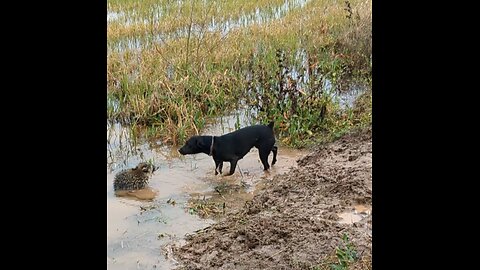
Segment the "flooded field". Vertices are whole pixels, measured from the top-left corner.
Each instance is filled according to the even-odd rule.
[[[342,247],[346,233],[362,258],[354,269],[371,269],[371,182],[371,78],[371,0],[336,1],[332,0],[259,0],[255,1],[209,0],[196,1],[182,0],[107,0],[107,269],[114,269],[295,269],[331,269],[329,263],[335,263],[337,249]],[[268,172],[264,171],[256,147],[238,162],[234,176],[214,175],[215,164],[211,156],[200,154],[183,156],[177,151],[190,135],[222,135],[250,125],[265,124],[274,120],[278,151],[277,162]],[[150,162],[157,168],[143,190],[115,191],[113,181],[118,172],[136,167],[141,162]],[[224,162],[223,174],[229,171],[230,163]],[[363,133],[344,135],[365,128]]]
[[[260,7],[256,7],[251,10],[241,8],[239,14],[224,14],[224,9],[228,8],[223,3],[212,1],[200,4],[206,18],[201,21],[187,25],[188,20],[181,21],[173,16],[175,7],[179,10],[186,8],[188,3],[180,1],[168,7],[157,5],[152,6],[148,11],[148,16],[143,16],[137,12],[133,11],[127,14],[110,10],[107,14],[107,21],[111,24],[117,24],[137,30],[132,34],[125,37],[115,39],[110,45],[109,49],[117,51],[132,50],[139,50],[145,47],[158,43],[162,43],[174,39],[184,38],[188,36],[202,39],[209,33],[220,33],[221,37],[225,37],[230,31],[243,27],[265,24],[274,20],[278,20],[285,16],[290,11],[304,7],[311,0],[284,0],[283,3],[274,4],[269,6]],[[149,27],[162,30],[161,32],[153,35],[147,35],[142,31]],[[173,24],[172,20],[179,20]],[[241,7],[239,4],[236,8]]]
[[[175,243],[181,243],[186,235],[207,227],[223,216],[240,207],[255,194],[257,184],[270,180],[276,175],[283,173],[296,166],[296,160],[305,154],[305,152],[279,146],[278,161],[269,173],[265,173],[258,156],[258,150],[254,148],[239,162],[235,174],[231,176],[214,176],[214,162],[210,156],[203,154],[182,157],[174,147],[145,143],[134,146],[129,136],[129,130],[118,125],[108,126],[107,147],[108,164],[107,169],[107,269],[172,269],[176,264],[171,255],[170,246]],[[113,192],[113,176],[122,169],[135,167],[141,160],[152,160],[159,169],[153,173],[147,189],[132,192]],[[220,135],[233,131],[240,121],[242,127],[248,125],[248,120],[239,115],[231,116],[217,119],[202,135]],[[202,200],[218,207],[202,207]],[[229,163],[225,163],[224,172],[228,171]],[[219,209],[216,213],[210,212]],[[268,159],[271,163],[272,156]]]

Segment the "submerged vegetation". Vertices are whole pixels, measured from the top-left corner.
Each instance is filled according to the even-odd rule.
[[[257,123],[266,123],[271,119],[275,119],[277,136],[284,144],[299,147],[315,142],[331,140],[353,128],[371,124],[371,71],[372,63],[371,28],[371,1],[295,0],[263,0],[259,1],[207,0],[200,1],[184,0],[146,0],[141,2],[130,0],[108,0],[107,111],[108,119],[135,127],[146,127],[148,136],[160,138],[166,143],[180,144],[190,135],[200,132],[212,117],[242,109],[247,111]],[[354,102],[345,106],[339,98],[352,91],[360,93]]]

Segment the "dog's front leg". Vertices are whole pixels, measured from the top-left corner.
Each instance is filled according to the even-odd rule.
[[[230,161],[230,172],[225,176],[233,175],[235,171],[238,160],[239,159],[234,159]]]
[[[222,173],[223,165],[223,161],[215,160],[215,175],[218,175],[219,172],[221,174]]]

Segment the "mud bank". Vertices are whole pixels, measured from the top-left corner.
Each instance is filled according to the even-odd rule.
[[[249,201],[243,206],[220,221],[187,238],[186,244],[173,247],[174,255],[180,264],[179,269],[330,269],[330,264],[337,262],[336,249],[344,246],[343,236],[347,235],[359,258],[350,265],[350,269],[371,269],[372,227],[372,139],[371,128],[347,135],[332,143],[313,149],[311,153],[297,161],[298,166],[287,173],[275,176],[264,183],[263,188]]]

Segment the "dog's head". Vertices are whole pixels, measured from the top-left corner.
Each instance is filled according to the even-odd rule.
[[[203,140],[199,137],[201,136],[192,136],[185,144],[185,145],[178,150],[180,154],[185,155],[190,154],[194,154],[201,153],[203,148],[205,147]]]

